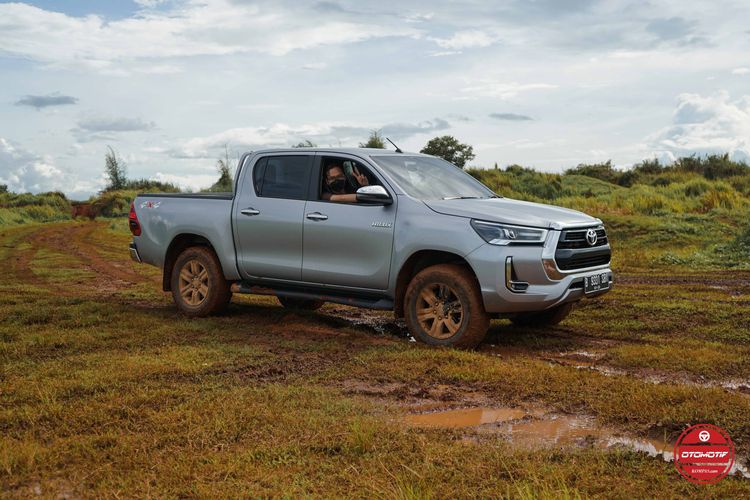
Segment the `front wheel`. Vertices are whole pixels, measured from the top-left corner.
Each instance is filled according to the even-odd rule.
[[[181,312],[192,317],[201,317],[220,312],[225,309],[231,298],[231,291],[229,282],[225,279],[218,258],[210,248],[196,246],[185,249],[178,257],[172,270],[171,287],[174,301]]]
[[[465,267],[453,264],[442,264],[429,267],[419,272],[411,281],[407,289],[405,299],[405,319],[410,332],[416,339],[431,345],[441,345],[465,348],[472,348],[479,344],[486,335],[490,319],[484,308],[478,285],[472,273]]]

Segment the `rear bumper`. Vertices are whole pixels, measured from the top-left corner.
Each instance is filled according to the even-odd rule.
[[[129,246],[129,250],[131,259],[135,261],[135,262],[142,263],[142,261],[137,249],[135,243],[130,243]]]

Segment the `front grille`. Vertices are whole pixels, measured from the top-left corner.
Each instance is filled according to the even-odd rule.
[[[591,256],[582,255],[580,256],[576,256],[566,259],[558,259],[558,267],[562,270],[570,270],[587,268],[607,264],[610,260],[610,254],[608,251],[606,254]]]
[[[560,270],[572,270],[581,269],[603,265],[609,263],[611,259],[611,252],[606,232],[603,227],[596,227],[597,236],[597,240],[594,245],[590,245],[586,238],[586,234],[589,228],[565,230],[561,233],[555,254],[555,258],[557,265]]]
[[[557,249],[569,249],[588,248],[592,247],[588,242],[586,238],[586,233],[588,228],[583,229],[567,230],[562,232]],[[605,229],[601,227],[596,229],[597,235],[597,241],[593,246],[594,247],[608,245],[608,238]]]

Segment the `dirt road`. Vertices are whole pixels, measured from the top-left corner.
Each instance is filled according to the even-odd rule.
[[[664,268],[649,275],[618,275],[615,290],[601,299],[584,301],[561,326],[542,329],[518,328],[503,320],[494,321],[485,343],[475,352],[428,348],[411,341],[403,325],[387,314],[328,304],[316,314],[281,309],[273,297],[235,296],[227,315],[191,321],[180,316],[160,288],[160,271],[133,263],[127,258],[128,233],[122,220],[49,224],[1,230],[0,255],[9,268],[0,290],[0,336],[3,367],[0,383],[0,491],[14,495],[69,492],[86,496],[118,489],[128,495],[206,495],[282,491],[292,494],[439,494],[586,495],[622,491],[630,495],[699,494],[702,490],[679,477],[669,462],[669,446],[689,423],[712,423],[726,428],[734,440],[741,460],[750,450],[750,273],[675,274]],[[713,488],[712,494],[750,494],[741,463],[732,476]]]

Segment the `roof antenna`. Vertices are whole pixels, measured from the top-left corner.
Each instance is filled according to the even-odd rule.
[[[392,141],[387,137],[386,136],[386,140],[392,144],[395,148],[395,151],[398,153],[403,153],[403,151]]]

